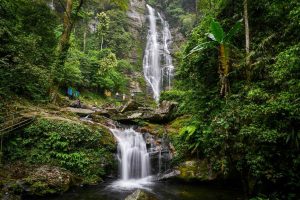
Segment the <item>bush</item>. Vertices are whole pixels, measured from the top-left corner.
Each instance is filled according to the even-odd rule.
[[[93,129],[84,125],[72,122],[46,119],[40,119],[25,129],[24,134],[16,136],[8,141],[5,145],[5,159],[11,161],[22,160],[30,164],[50,164],[56,166],[62,167],[78,175],[83,177],[86,182],[93,182],[97,180],[105,174],[106,170],[105,166],[109,166],[110,170],[114,163],[114,150],[113,138],[104,131],[98,128]]]

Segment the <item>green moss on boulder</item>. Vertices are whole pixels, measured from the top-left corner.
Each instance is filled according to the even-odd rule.
[[[216,179],[217,178],[217,174],[213,172],[207,160],[190,160],[192,161],[187,161],[179,165],[178,170],[180,171],[180,175],[177,177],[180,179],[182,179],[186,181],[194,181],[192,180],[201,181],[211,181]]]

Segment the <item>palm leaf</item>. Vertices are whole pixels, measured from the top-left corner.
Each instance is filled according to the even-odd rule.
[[[213,44],[215,43],[211,41],[209,42],[202,43],[193,48],[184,58],[185,58],[196,52],[198,52],[208,48]]]
[[[242,21],[244,20],[242,19],[236,22],[236,23],[230,30],[226,35],[224,39],[224,42],[227,42],[240,30]]]
[[[210,35],[211,34],[214,36],[215,40],[216,41],[220,43],[223,43],[224,36],[224,32],[222,27],[221,27],[220,23],[214,20],[211,23],[211,31]]]

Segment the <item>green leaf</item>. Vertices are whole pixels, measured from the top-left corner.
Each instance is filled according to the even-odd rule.
[[[214,36],[215,40],[216,41],[220,43],[223,43],[224,36],[224,32],[222,27],[221,26],[219,22],[213,20],[211,23],[211,34]]]
[[[212,46],[213,46],[214,42],[211,41],[209,42],[202,43],[193,48],[184,58],[185,58],[196,52],[198,52],[208,48]]]
[[[230,39],[240,30],[242,21],[244,20],[242,19],[236,22],[236,23],[230,30],[226,35],[224,39],[224,42],[229,42]]]

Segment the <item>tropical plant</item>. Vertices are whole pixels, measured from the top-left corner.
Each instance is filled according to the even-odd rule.
[[[239,20],[230,30],[227,34],[224,31],[222,27],[219,22],[213,20],[210,26],[211,32],[207,33],[207,35],[211,40],[211,41],[198,44],[197,46],[193,48],[187,56],[213,46],[218,46],[219,52],[219,61],[220,63],[218,72],[220,76],[220,80],[221,86],[220,92],[221,96],[227,96],[230,90],[228,77],[229,75],[229,50],[228,48],[230,44],[230,41],[233,37],[239,30],[240,29],[242,20]]]

